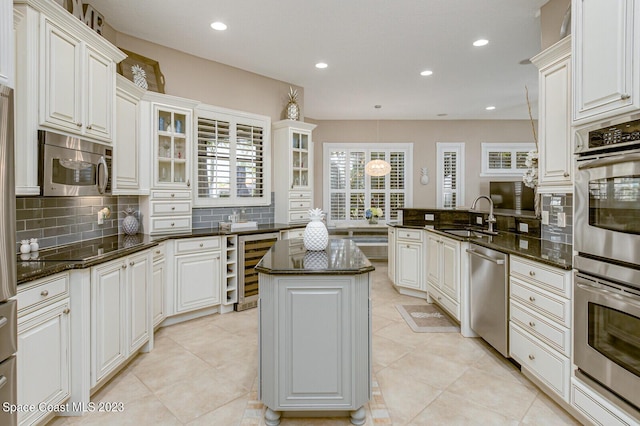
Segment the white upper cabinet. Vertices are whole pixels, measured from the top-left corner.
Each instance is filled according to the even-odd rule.
[[[572,3],[574,92],[574,109],[573,120],[574,124],[582,124],[627,112],[640,108],[640,4],[633,0],[573,0]]]
[[[14,57],[15,47],[13,27],[13,4],[11,0],[0,0],[0,84],[5,85],[10,87],[14,87]]]
[[[573,192],[572,171],[571,113],[571,37],[566,37],[530,60],[539,68],[539,107],[538,130],[539,172],[539,185],[538,190],[542,192]]]

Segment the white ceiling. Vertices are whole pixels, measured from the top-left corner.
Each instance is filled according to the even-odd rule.
[[[120,32],[255,73],[304,87],[304,115],[315,119],[528,119],[525,90],[528,85],[535,117],[537,100],[537,72],[534,66],[519,63],[540,52],[540,25],[539,10],[546,0],[202,0],[84,0],[102,13],[107,23]],[[216,20],[225,22],[229,29],[223,32],[213,31],[209,25]],[[484,37],[491,42],[482,48],[472,47],[472,41]],[[329,67],[321,71],[313,66],[320,61],[328,63]],[[418,74],[427,68],[433,71],[433,76],[423,77]],[[496,105],[495,111],[485,111],[487,105]]]

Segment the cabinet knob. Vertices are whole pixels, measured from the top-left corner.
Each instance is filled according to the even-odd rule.
[[[534,277],[535,276],[535,272],[531,270],[529,273],[530,276]]]
[[[302,197],[305,195],[301,194],[298,196]]]
[[[173,212],[175,210],[175,206],[172,206],[171,209]]]
[[[442,298],[441,296],[438,296],[437,299],[438,300],[440,301]]]
[[[531,302],[535,302],[535,300],[536,300],[534,296],[530,296],[529,299]]]
[[[81,126],[82,128],[82,123],[78,122],[77,124],[76,122],[76,126],[80,128]]]
[[[125,265],[124,263],[122,266],[122,269],[126,269],[127,267],[126,263]]]
[[[569,173],[568,172],[564,172],[563,176],[565,177],[569,177]]]
[[[203,247],[203,243],[201,243],[198,245],[202,248]]]
[[[156,254],[160,254],[162,252],[160,250],[156,250],[155,252]]]
[[[64,314],[68,314],[70,313],[70,309],[69,308],[65,308],[63,311]]]
[[[135,262],[131,261],[129,263],[130,266],[134,266],[135,264]]]
[[[93,129],[92,128],[92,125],[88,125],[87,128],[89,130]]]
[[[531,354],[527,357],[531,360],[535,360],[535,356],[532,354]]]
[[[406,245],[406,248],[410,248],[410,246],[408,245]]]
[[[305,205],[302,203],[300,203],[300,207],[303,207]]]
[[[190,187],[190,179],[188,179],[187,182],[187,187]]]
[[[173,221],[171,224],[172,227],[176,225],[175,224]]]
[[[42,292],[40,293],[42,297],[47,297],[49,293],[48,290],[42,290],[44,291],[40,291]]]
[[[630,99],[632,97],[628,94],[621,94],[621,99],[624,100]]]
[[[175,194],[173,192],[170,196],[173,198],[174,196],[175,198]]]
[[[535,327],[535,323],[532,321],[530,321],[529,324],[530,327]]]

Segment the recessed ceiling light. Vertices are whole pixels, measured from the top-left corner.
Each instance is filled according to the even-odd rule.
[[[222,22],[218,21],[211,23],[211,28],[218,31],[223,31],[227,29],[227,25]]]
[[[320,69],[324,69],[328,67],[328,64],[323,62],[320,62],[316,64],[315,67]]]
[[[433,74],[433,71],[429,70],[425,70],[420,73],[421,76],[429,76]]]
[[[497,108],[494,106],[487,106],[485,109],[489,111],[494,110]]]
[[[442,117],[444,117],[448,115],[447,113],[440,113],[438,114],[437,115],[437,116]]]
[[[479,47],[487,45],[489,42],[488,40],[484,39],[479,39],[473,42],[473,46]]]

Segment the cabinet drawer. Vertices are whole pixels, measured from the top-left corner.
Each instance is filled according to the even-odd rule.
[[[220,237],[209,237],[207,238],[197,238],[185,239],[176,241],[176,253],[184,253],[201,251],[205,251],[220,248]]]
[[[511,274],[517,276],[541,287],[569,298],[571,297],[571,281],[570,274],[564,271],[516,257],[511,255],[511,261],[510,266],[511,270]]]
[[[296,254],[302,254],[306,252],[306,247],[305,249],[304,244],[300,243],[302,244],[298,244],[290,245],[289,248],[289,254],[295,255]]]
[[[190,214],[191,210],[191,205],[190,201],[183,201],[179,202],[151,202],[151,214],[156,215],[179,215]]]
[[[304,228],[300,228],[298,229],[294,229],[288,230],[283,232],[283,238],[281,239],[300,239],[304,238]]]
[[[289,193],[289,197],[290,201],[302,199],[308,199],[310,200],[312,198],[311,191],[290,191]]]
[[[290,220],[290,222],[305,222],[309,220],[309,213],[307,212],[290,212],[289,216]]]
[[[545,317],[558,322],[566,327],[570,327],[571,314],[570,303],[567,299],[562,299],[552,294],[528,285],[522,281],[512,277],[510,280],[510,298],[517,301],[523,305],[539,313]]]
[[[460,305],[453,301],[436,287],[430,281],[427,288],[430,296],[436,303],[442,307],[452,316],[459,321],[460,319]]]
[[[637,425],[637,422],[622,412],[598,394],[593,391],[574,378],[571,385],[571,404],[583,415],[590,419],[594,424],[612,426],[624,426]]]
[[[299,199],[297,200],[290,200],[289,203],[289,209],[291,210],[310,209],[311,207],[311,200],[309,199]]]
[[[159,219],[154,217],[151,221],[152,223],[152,233],[164,233],[182,231],[191,231],[191,216],[187,217]]]
[[[152,249],[153,261],[159,260],[160,259],[164,257],[166,252],[165,247],[165,243],[160,243],[160,244]]]
[[[399,240],[422,241],[422,230],[401,229],[397,229],[396,238]]]
[[[568,358],[546,347],[536,339],[515,325],[510,324],[510,355],[519,362],[549,387],[556,392],[564,399],[568,400],[570,373],[570,363]]]
[[[18,311],[19,315],[37,309],[63,297],[68,296],[69,288],[69,275],[65,273],[61,275],[57,275],[19,286],[17,291]]]
[[[163,199],[172,199],[191,200],[191,191],[182,191],[178,190],[176,191],[151,191],[151,196],[154,200]]]
[[[521,327],[564,355],[570,357],[570,348],[571,336],[568,328],[558,325],[554,322],[547,321],[541,316],[523,307],[515,301],[511,301],[510,308],[510,319]]]

